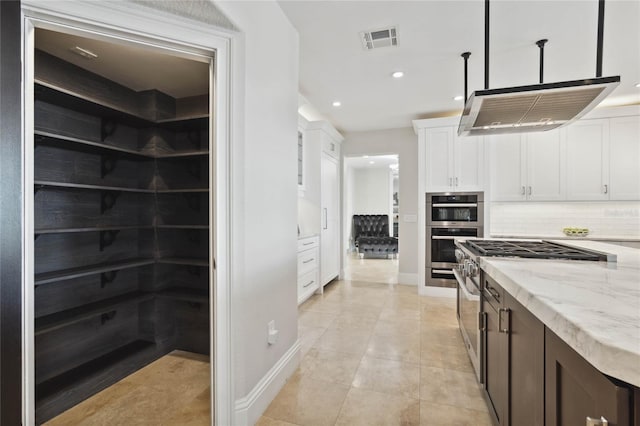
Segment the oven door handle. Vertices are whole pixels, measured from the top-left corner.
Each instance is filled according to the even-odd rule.
[[[467,287],[466,284],[465,280],[463,279],[458,271],[454,269],[453,273],[464,296],[464,299],[474,301],[479,301],[480,299],[480,295],[475,295],[470,292]]]
[[[432,240],[453,240],[456,238],[463,238],[465,237],[457,236],[441,236],[433,235],[431,236]]]
[[[468,207],[473,208],[478,206],[477,203],[435,203],[437,204],[432,204],[432,207],[439,208],[449,208],[464,207]]]

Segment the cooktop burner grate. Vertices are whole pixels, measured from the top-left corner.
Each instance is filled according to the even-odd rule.
[[[496,240],[468,240],[466,244],[481,256],[504,257],[513,257],[530,258],[553,259],[586,260],[595,261],[607,261],[607,255],[583,249],[579,249],[545,241],[518,241]]]

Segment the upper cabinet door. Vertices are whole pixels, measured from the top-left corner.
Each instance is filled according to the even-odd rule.
[[[553,130],[543,132],[529,133],[525,135],[527,150],[527,180],[526,193],[529,200],[545,201],[554,200],[562,200],[566,198],[564,172],[563,164],[565,151],[565,145],[561,139],[562,134],[560,130]]]
[[[578,121],[566,127],[567,137],[567,198],[571,200],[605,200],[609,199],[610,186],[608,181],[609,171],[609,119],[595,119]]]
[[[518,134],[508,134],[506,135],[495,135],[488,138],[491,173],[491,199],[494,201],[521,201],[526,199],[526,174],[524,144],[522,141],[522,136]]]
[[[453,178],[453,183],[456,191],[477,191],[483,189],[484,157],[484,142],[482,137],[459,137],[454,132],[454,154],[455,172]]]
[[[454,189],[453,156],[453,127],[425,128],[426,154],[426,185],[427,191],[450,191]]]
[[[610,120],[610,140],[609,144],[610,148],[610,169],[609,173],[610,195],[610,200],[640,200],[640,117],[636,116],[624,117],[614,118]]]

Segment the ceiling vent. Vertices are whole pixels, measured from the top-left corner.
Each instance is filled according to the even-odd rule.
[[[360,37],[365,50],[369,50],[384,47],[397,46],[397,28],[395,27],[391,27],[380,29],[360,32]]]

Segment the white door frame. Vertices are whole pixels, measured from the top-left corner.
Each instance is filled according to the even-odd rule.
[[[74,33],[83,32],[98,36],[127,40],[210,59],[215,59],[210,85],[213,95],[210,100],[211,121],[210,141],[211,145],[210,162],[212,166],[210,200],[211,209],[210,228],[211,253],[210,274],[213,280],[213,288],[210,294],[212,399],[211,404],[212,424],[231,425],[234,413],[231,320],[232,295],[230,285],[231,266],[230,199],[230,163],[233,121],[230,113],[232,106],[230,71],[232,67],[232,49],[235,33],[200,22],[154,10],[131,2],[55,1],[22,0],[23,128],[23,170],[25,227],[23,231],[23,339],[23,387],[22,408],[24,425],[35,425],[34,325],[33,320],[34,289],[33,234],[34,227],[33,206],[33,61],[34,32],[36,27],[55,29]]]

